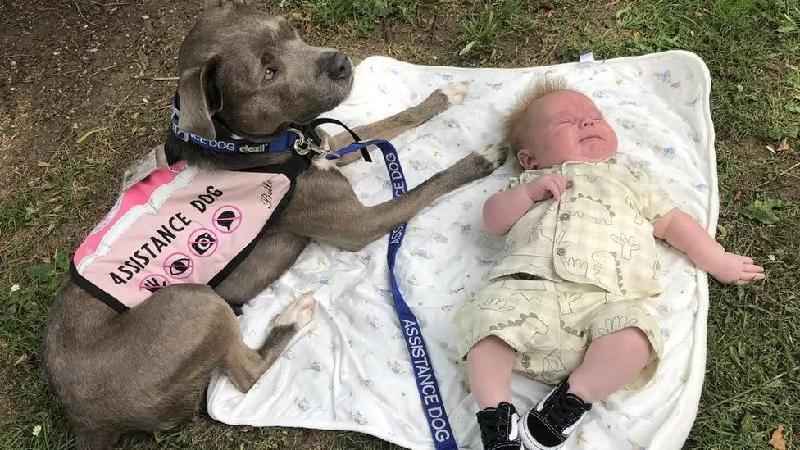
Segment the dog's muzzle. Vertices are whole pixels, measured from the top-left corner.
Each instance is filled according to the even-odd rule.
[[[321,71],[325,74],[332,80],[342,80],[349,79],[352,75],[352,64],[347,56],[340,52],[327,52],[320,58]]]

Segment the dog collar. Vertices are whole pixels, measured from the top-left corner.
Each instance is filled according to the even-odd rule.
[[[343,123],[335,119],[327,118],[318,118],[304,124],[291,123],[289,127],[276,135],[266,137],[262,143],[238,137],[222,122],[215,120],[215,127],[223,129],[229,138],[209,139],[194,133],[179,128],[180,110],[180,97],[176,94],[173,99],[170,131],[177,139],[194,144],[206,151],[214,153],[269,153],[276,154],[292,152],[304,156],[311,152],[322,155],[328,155],[329,151],[321,147],[322,142],[316,130],[317,126],[327,123],[339,125],[349,133],[355,142],[361,141],[359,136]],[[361,148],[365,160],[371,162],[371,158],[365,148]]]
[[[177,95],[173,98],[171,124],[170,131],[177,139],[194,144],[206,151],[216,153],[284,153],[294,151],[299,154],[305,154],[312,149],[312,144],[316,144],[299,129],[289,128],[278,134],[270,137],[264,142],[255,142],[233,136],[226,138],[210,139],[180,128],[179,124],[180,114],[180,100]]]

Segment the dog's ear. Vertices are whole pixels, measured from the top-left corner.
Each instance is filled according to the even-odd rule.
[[[181,74],[179,82],[180,110],[179,128],[199,135],[211,140],[217,136],[212,120],[212,116],[222,109],[222,97],[221,92],[215,82],[215,78],[218,62],[216,58],[210,58],[201,65],[184,70]]]

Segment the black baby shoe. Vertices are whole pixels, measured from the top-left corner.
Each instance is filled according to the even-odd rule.
[[[522,442],[527,450],[553,450],[560,449],[591,407],[590,403],[585,402],[577,396],[568,392],[569,384],[565,380],[550,392],[536,407],[527,412],[520,422],[520,435]]]
[[[519,436],[519,417],[514,406],[506,402],[502,402],[495,408],[487,408],[481,411],[476,414],[480,429],[484,450],[521,450],[522,448]]]

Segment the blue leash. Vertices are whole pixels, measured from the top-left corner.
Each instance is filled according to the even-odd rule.
[[[397,253],[401,246],[406,230],[406,222],[396,226],[390,233],[387,254],[390,280],[395,309],[403,332],[420,399],[436,450],[457,450],[458,446],[451,428],[434,371],[418,320],[404,299],[395,276],[395,262]],[[370,145],[374,145],[382,151],[392,187],[393,198],[398,198],[406,193],[407,185],[396,150],[391,143],[385,140],[371,140],[362,142],[355,142],[341,149],[326,155],[326,159],[335,160],[351,152],[365,150]]]

